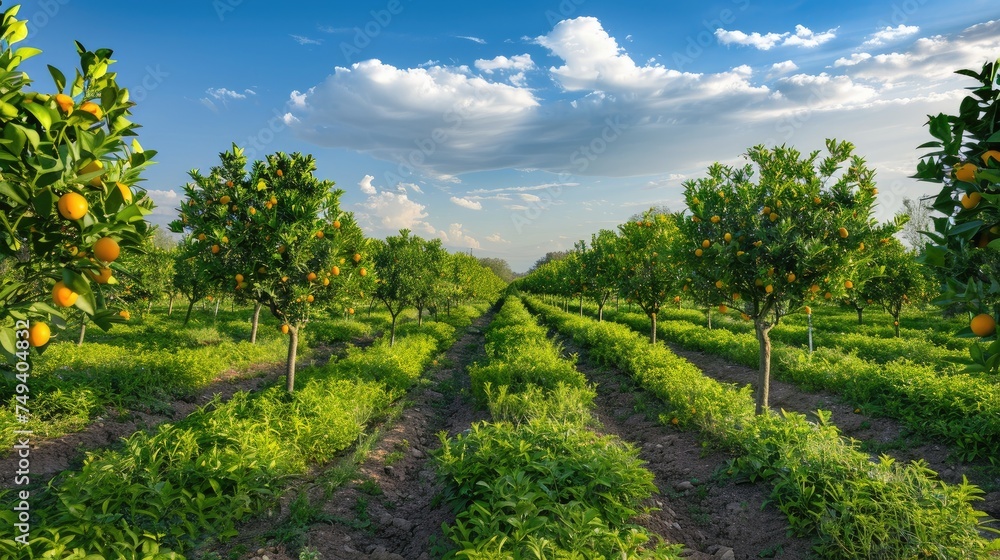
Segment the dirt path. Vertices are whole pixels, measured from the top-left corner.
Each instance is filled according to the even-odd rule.
[[[151,430],[162,423],[179,421],[210,401],[217,395],[224,403],[239,391],[253,392],[267,386],[284,374],[284,361],[264,364],[255,364],[243,371],[229,370],[219,375],[215,381],[184,398],[175,400],[169,403],[170,414],[157,414],[141,411],[120,411],[110,409],[87,425],[83,430],[59,437],[33,442],[30,451],[32,484],[43,484],[60,472],[80,466],[87,452],[116,445],[124,438],[140,430]],[[0,489],[13,487],[18,458],[11,450],[0,459]],[[321,365],[346,347],[346,343],[316,347],[304,363]],[[364,346],[372,343],[370,336],[353,340],[354,345]]]
[[[951,451],[948,445],[920,440],[910,429],[896,419],[869,416],[841,400],[840,395],[828,391],[808,392],[791,383],[774,379],[773,374],[770,385],[769,404],[772,409],[800,412],[815,419],[814,412],[819,409],[832,411],[831,420],[845,436],[859,440],[865,450],[876,456],[886,454],[905,462],[923,458],[945,483],[960,483],[965,475],[970,481],[988,492],[982,502],[977,502],[975,507],[1000,520],[1000,477],[995,469],[988,468],[988,463],[958,463],[948,458]],[[669,342],[668,347],[675,353],[699,367],[704,374],[720,381],[757,387],[758,370],[733,363],[721,357],[699,351],[688,350]]]
[[[589,358],[586,350],[567,339],[560,340],[567,353],[578,353],[578,368],[590,382],[597,384],[596,415],[603,426],[603,430],[637,446],[646,468],[653,472],[660,495],[652,498],[647,504],[661,509],[638,521],[669,542],[683,543],[687,548],[685,558],[700,560],[728,558],[734,559],[767,558],[801,559],[809,557],[811,546],[809,540],[786,537],[788,524],[784,514],[772,507],[760,509],[771,490],[762,484],[733,484],[716,480],[715,473],[733,456],[704,446],[696,434],[660,424],[656,419],[658,406],[656,399],[637,386],[628,375],[618,369],[599,365]]]
[[[452,436],[468,428],[473,422],[488,418],[488,412],[475,410],[469,399],[466,366],[483,357],[484,330],[494,316],[492,311],[478,318],[445,354],[437,367],[431,368],[429,385],[411,392],[400,417],[391,424],[359,467],[353,481],[337,489],[327,498],[313,488],[308,493],[323,509],[313,517],[327,519],[310,526],[300,543],[319,552],[322,558],[350,560],[359,559],[374,560],[429,559],[435,542],[443,541],[441,525],[454,519],[451,509],[438,497],[443,487],[437,483],[430,452],[441,446],[436,433],[444,431]],[[226,553],[243,548],[250,551],[238,557],[248,559],[291,560],[290,550],[299,547],[264,541],[264,537],[276,524],[288,521],[288,508],[283,506],[281,520],[259,521],[244,526],[239,537],[225,546]]]

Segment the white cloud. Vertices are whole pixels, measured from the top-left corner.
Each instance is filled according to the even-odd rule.
[[[374,180],[374,176],[369,175],[365,175],[362,179],[358,184],[360,188],[362,193],[368,195],[373,195],[377,192],[375,187],[371,183],[372,180]]]
[[[795,34],[786,38],[781,46],[799,46],[807,48],[813,48],[829,41],[836,37],[836,28],[820,33],[816,33],[802,25],[796,25],[795,30]]]
[[[520,193],[519,196],[523,201],[528,202],[537,202],[541,201],[541,197],[532,194],[526,193]]]
[[[782,75],[798,70],[799,67],[791,60],[788,60],[772,64],[769,76],[770,77]]]
[[[370,195],[366,201],[357,206],[362,210],[361,217],[367,218],[374,226],[383,230],[396,231],[400,229],[408,229],[412,230],[423,229],[423,219],[427,217],[426,206],[410,200],[406,194],[385,191],[377,194]]]
[[[417,65],[417,67],[424,68],[439,65],[441,61],[437,60],[430,59],[426,61]]]
[[[251,89],[245,89],[241,92],[224,88],[209,88],[205,91],[209,96],[215,99],[224,101],[230,99],[246,99],[248,96],[257,94]]]
[[[867,40],[863,44],[867,46],[878,46],[887,42],[891,42],[901,38],[915,34],[920,31],[918,26],[908,26],[901,23],[897,27],[887,26],[877,31]]]
[[[300,45],[317,45],[322,44],[322,41],[314,39],[305,36],[293,34],[289,36],[291,36],[295,42],[296,42]]]
[[[812,48],[836,38],[836,29],[831,29],[821,33],[816,33],[800,24],[795,26],[794,34],[790,32],[777,33],[771,32],[764,34],[757,32],[747,33],[737,30],[726,30],[721,28],[715,29],[715,35],[719,43],[725,45],[735,44],[742,46],[749,46],[761,50],[769,50],[776,46],[796,46]]]
[[[516,55],[510,58],[500,55],[490,60],[482,59],[477,59],[474,64],[476,68],[491,75],[494,71],[501,70],[509,70],[524,71],[534,69],[535,66],[529,54]]]
[[[404,191],[405,193],[407,189],[411,190],[419,194],[423,194],[423,190],[417,185],[413,183],[405,182],[401,182],[396,186]]]
[[[861,52],[863,53],[852,53],[849,58],[843,57],[837,59],[834,63],[834,67],[853,66],[871,58],[872,54]]]
[[[472,210],[482,210],[482,204],[477,201],[453,196],[449,199],[452,203],[464,208]]]
[[[456,223],[451,223],[447,231],[442,230],[438,231],[438,235],[442,240],[444,244],[454,247],[476,249],[480,248],[480,243],[474,238],[464,231],[462,224]]]
[[[486,44],[485,40],[478,37],[472,36],[456,36],[457,38],[464,39],[480,44]]]
[[[488,241],[499,244],[510,244],[510,241],[503,238],[500,234],[496,232],[484,238]]]
[[[758,32],[753,32],[749,34],[738,30],[727,30],[720,28],[715,30],[715,36],[720,44],[727,45],[734,44],[742,46],[750,46],[760,50],[769,50],[789,34],[787,33],[767,33],[763,35]]]

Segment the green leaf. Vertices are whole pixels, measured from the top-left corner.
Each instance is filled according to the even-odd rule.
[[[42,189],[35,197],[33,201],[33,206],[36,213],[41,216],[48,216],[53,213],[56,202],[56,198],[53,192],[49,189]]]
[[[31,113],[32,113],[42,126],[44,130],[48,131],[51,127],[53,120],[58,118],[55,114],[53,109],[41,104],[35,103],[25,103],[21,106]]]
[[[48,69],[54,81],[57,92],[62,92],[65,87],[66,83],[66,79],[63,73],[57,68],[51,65],[48,65]]]
[[[62,271],[62,280],[67,287],[79,295],[74,306],[91,316],[96,312],[97,307],[89,281],[80,274],[65,267]]]

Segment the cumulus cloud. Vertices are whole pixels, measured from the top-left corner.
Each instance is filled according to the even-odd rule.
[[[495,71],[500,70],[510,70],[521,71],[533,69],[535,66],[529,54],[522,54],[507,58],[506,56],[500,55],[488,60],[484,59],[479,59],[475,61],[474,66],[481,71],[491,74]]]
[[[477,201],[459,197],[452,196],[450,200],[452,203],[461,207],[472,210],[482,210],[482,204]]]
[[[782,75],[798,70],[800,68],[791,60],[788,60],[772,64],[769,76],[770,77]]]
[[[837,59],[834,63],[834,67],[853,66],[871,58],[871,54],[862,52],[863,53],[852,53],[850,57],[842,57]]]
[[[503,238],[500,234],[496,232],[484,238],[488,241],[499,244],[510,244],[510,241]]]
[[[399,193],[388,191],[371,195],[366,201],[358,205],[363,216],[368,218],[375,226],[384,230],[394,231],[405,228],[413,230],[422,229],[423,219],[427,217],[426,206],[409,199],[405,193]]]
[[[372,180],[374,180],[374,176],[369,175],[365,175],[362,179],[358,184],[360,188],[362,193],[368,195],[373,195],[377,193],[376,188],[371,184]]]
[[[459,223],[452,223],[447,230],[441,230],[436,233],[440,237],[445,245],[461,248],[469,248],[476,249],[480,248],[480,243],[474,238],[463,230],[463,225]]]
[[[753,32],[749,34],[738,30],[727,30],[719,28],[715,30],[715,35],[719,43],[725,45],[729,45],[734,44],[742,46],[750,46],[760,50],[770,50],[789,34],[770,33],[762,34],[758,32]]]
[[[769,50],[776,46],[796,46],[808,48],[815,47],[836,38],[836,29],[831,29],[819,34],[800,24],[795,26],[795,33],[787,32],[779,33],[771,32],[764,34],[757,32],[747,33],[737,30],[726,30],[722,28],[715,29],[715,35],[719,43],[725,45],[733,44],[752,47],[761,50]]]
[[[909,26],[902,24],[895,27],[887,26],[877,31],[867,40],[863,44],[867,46],[876,46],[918,33],[920,28],[917,26]]]

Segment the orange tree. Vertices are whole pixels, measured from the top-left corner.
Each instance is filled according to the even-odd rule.
[[[928,276],[926,267],[917,261],[917,254],[906,249],[898,239],[887,238],[873,258],[874,265],[882,273],[868,280],[864,288],[867,297],[875,304],[881,307],[892,316],[896,338],[900,336],[899,328],[902,309],[911,303],[923,301],[928,287]]]
[[[603,309],[610,297],[617,293],[622,279],[622,259],[620,255],[620,240],[614,231],[608,230],[601,230],[596,234],[592,234],[590,248],[581,255],[587,280],[588,292],[598,306],[598,321],[603,321]]]
[[[390,336],[390,346],[394,345],[395,334],[398,316],[407,308],[415,305],[416,284],[411,280],[422,264],[424,256],[423,246],[426,242],[406,229],[402,229],[397,236],[390,236],[376,245],[373,252],[373,261],[378,274],[373,291],[373,297],[384,304],[391,317]]]
[[[241,294],[245,301],[257,302],[281,322],[281,330],[290,336],[286,366],[286,389],[293,392],[299,334],[317,309],[341,303],[340,296],[352,290],[354,277],[367,275],[363,256],[366,242],[351,213],[342,211],[338,205],[342,190],[333,190],[333,182],[314,177],[316,166],[313,157],[278,152],[246,169],[246,158],[237,146],[221,155],[222,164],[204,175],[192,170],[191,180],[184,188],[187,198],[180,211],[180,218],[171,223],[171,230],[185,233],[187,241],[182,247],[182,253],[193,262],[201,275],[229,294]]]
[[[651,320],[650,342],[656,343],[656,316],[663,303],[674,296],[679,286],[676,263],[672,259],[672,243],[676,242],[678,235],[676,221],[673,217],[650,210],[643,214],[642,219],[627,222],[619,226],[619,251],[623,264],[621,272],[619,290],[628,300],[637,304]]]
[[[422,325],[423,310],[436,306],[444,291],[443,280],[444,268],[447,252],[442,246],[441,239],[426,240],[416,237],[419,241],[419,257],[417,261],[417,265],[409,279],[411,286],[414,306],[417,310],[418,325]]]
[[[937,269],[941,280],[940,296],[933,301],[941,306],[960,306],[975,316],[969,327],[959,332],[961,336],[981,336],[990,342],[985,348],[977,344],[970,349],[973,363],[970,370],[995,372],[1000,369],[1000,343],[994,334],[1000,303],[1000,101],[1000,89],[996,80],[1000,61],[985,63],[980,71],[967,69],[956,72],[979,82],[961,103],[957,115],[940,114],[928,117],[928,128],[933,140],[921,145],[918,149],[931,149],[918,164],[916,178],[941,185],[932,207],[944,216],[933,219],[935,231],[929,234],[929,242],[922,260]]]
[[[893,237],[894,232],[900,231],[909,219],[907,215],[901,214],[896,216],[893,222],[875,227],[868,231],[867,238],[858,240],[857,246],[859,256],[851,279],[854,285],[853,289],[845,291],[841,301],[844,305],[853,309],[857,314],[859,325],[863,325],[863,311],[870,305],[880,305],[875,300],[875,295],[869,289],[869,281],[879,277],[881,282],[885,280],[884,259],[881,259],[882,253],[891,249],[894,245],[900,242]]]
[[[49,324],[65,328],[64,308],[75,307],[104,329],[121,320],[115,309],[109,309],[100,286],[115,282],[115,272],[124,269],[116,262],[120,254],[137,248],[150,231],[144,216],[151,211],[152,200],[132,188],[155,152],[144,152],[136,141],[125,143],[137,126],[128,120],[132,105],[127,90],[116,85],[116,73],[108,71],[113,51],[104,48],[92,52],[76,42],[81,65],[71,82],[58,68],[48,67],[55,86],[45,91],[28,91],[32,82],[18,65],[41,51],[28,47],[13,47],[28,35],[27,22],[16,18],[19,5],[4,11],[0,28],[0,201],[0,257],[12,271],[0,283],[0,347],[8,360],[24,350],[16,339],[15,328],[22,321],[31,321],[30,345],[44,348],[51,332]]]
[[[852,275],[858,256],[858,239],[866,238],[872,226],[870,216],[877,192],[872,172],[849,142],[826,141],[827,155],[819,160],[820,150],[804,156],[792,148],[755,146],[745,154],[750,162],[741,168],[712,164],[706,177],[684,183],[684,194],[692,219],[681,221],[682,238],[703,276],[721,281],[720,299],[741,309],[754,323],[760,350],[757,413],[761,414],[768,406],[771,345],[769,335],[776,306],[794,310],[813,297],[834,298],[853,288]]]

